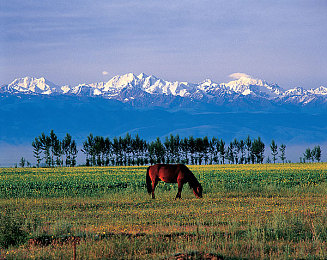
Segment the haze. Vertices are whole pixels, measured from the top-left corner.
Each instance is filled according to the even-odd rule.
[[[128,72],[152,74],[167,80],[199,82],[207,78],[220,82],[229,81],[228,75],[235,73],[244,73],[275,83],[286,89],[299,86],[306,88],[315,88],[322,85],[327,86],[326,74],[327,62],[327,2],[323,0],[311,1],[224,1],[107,1],[102,0],[44,1],[36,1],[0,0],[0,85],[7,84],[17,77],[31,76],[38,77],[43,76],[59,85],[105,81],[117,74],[124,74]]]

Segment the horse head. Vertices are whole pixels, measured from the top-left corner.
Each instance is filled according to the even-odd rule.
[[[202,198],[202,192],[203,190],[201,185],[199,182],[199,185],[193,188],[193,191],[196,197],[198,198]]]

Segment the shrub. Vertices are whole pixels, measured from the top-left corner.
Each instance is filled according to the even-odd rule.
[[[7,248],[10,246],[15,246],[21,244],[25,242],[27,237],[27,233],[22,229],[22,220],[12,214],[10,211],[6,210],[6,211],[0,213],[0,247],[3,248]]]

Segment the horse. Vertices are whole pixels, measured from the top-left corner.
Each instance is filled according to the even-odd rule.
[[[181,198],[181,194],[182,190],[184,184],[188,182],[190,188],[192,188],[194,193],[197,198],[202,198],[202,187],[194,175],[185,164],[157,164],[148,167],[147,169],[146,178],[147,190],[150,195],[152,192],[152,199],[155,199],[154,191],[157,184],[161,180],[167,183],[178,183],[178,191],[175,199]]]

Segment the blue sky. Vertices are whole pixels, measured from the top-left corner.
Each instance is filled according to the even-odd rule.
[[[327,86],[327,0],[299,0],[256,1],[240,0],[166,1],[80,0],[42,0],[0,0],[0,85],[10,83],[14,78],[26,76],[43,76],[58,85],[96,82],[107,80],[117,74],[124,74],[130,72],[152,74],[167,80],[199,82],[207,78],[217,82],[229,81],[228,75],[237,72],[241,72],[276,83],[285,88],[300,86],[307,88]],[[103,75],[103,70],[109,73]]]

